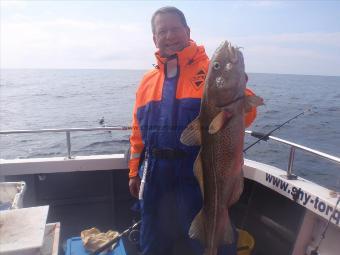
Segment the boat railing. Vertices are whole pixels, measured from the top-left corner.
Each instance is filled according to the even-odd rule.
[[[267,140],[271,139],[272,140],[288,146],[290,146],[290,151],[288,163],[287,174],[287,179],[296,179],[297,177],[296,175],[292,174],[292,172],[296,149],[299,149],[305,152],[315,155],[319,157],[335,163],[340,164],[340,158],[311,148],[295,143],[273,136],[267,136],[264,134],[257,132],[246,130],[246,134],[249,134],[257,138],[265,138],[262,140]]]
[[[66,137],[67,151],[67,156],[70,160],[72,158],[71,151],[71,132],[80,132],[103,131],[124,131],[131,130],[131,126],[112,126],[110,127],[83,128],[73,128],[51,129],[27,130],[8,130],[0,131],[0,135],[19,134],[30,133],[28,134],[41,133],[65,133]],[[325,159],[335,163],[340,164],[340,158],[308,147],[304,146],[276,137],[272,136],[268,136],[264,137],[264,134],[252,131],[246,130],[246,133],[258,138],[265,138],[264,140],[270,139],[277,142],[290,146],[290,154],[288,162],[287,175],[287,179],[295,179],[296,177],[292,172],[293,165],[295,156],[295,150],[298,149],[309,153]]]
[[[53,129],[49,129],[29,130],[8,130],[0,131],[0,135],[19,134],[24,134],[45,133],[64,133],[66,134],[67,154],[67,158],[71,159],[72,158],[71,151],[71,132],[79,132],[84,131],[82,132],[99,131],[120,131],[131,130],[131,127],[127,126],[113,126],[111,127],[107,127],[87,128],[71,128]]]

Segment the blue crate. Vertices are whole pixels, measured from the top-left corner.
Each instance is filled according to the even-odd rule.
[[[90,253],[86,251],[82,243],[82,241],[80,237],[79,237],[68,238],[67,243],[66,251],[65,255],[87,255]],[[126,255],[126,253],[122,239],[120,239],[114,250],[104,254],[108,255]]]

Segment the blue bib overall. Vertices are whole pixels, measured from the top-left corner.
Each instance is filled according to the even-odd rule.
[[[138,109],[137,116],[145,146],[145,151],[147,159],[147,171],[143,193],[143,198],[140,202],[142,219],[140,247],[142,255],[166,255],[170,254],[187,255],[192,254],[199,255],[203,254],[203,247],[198,240],[190,239],[188,233],[192,220],[202,207],[202,201],[201,192],[197,181],[193,173],[193,164],[197,156],[199,148],[198,146],[185,146],[180,141],[180,135],[187,125],[198,116],[200,105],[200,99],[189,98],[185,99],[176,99],[176,92],[179,70],[175,76],[164,80],[161,101],[153,101]],[[159,155],[154,151],[165,151],[175,152],[173,156]],[[144,167],[143,163],[139,170],[139,174],[142,179]],[[224,247],[219,254],[236,254],[236,252],[227,253]]]

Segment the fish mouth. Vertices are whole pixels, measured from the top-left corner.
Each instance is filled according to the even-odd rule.
[[[235,48],[230,42],[226,40],[225,42],[224,40],[216,50],[215,56],[216,55],[221,53],[219,52],[226,51],[227,53],[229,58],[229,62],[233,64],[237,63],[239,58],[238,57],[237,51],[238,47],[237,46],[235,50]]]
[[[227,40],[226,40],[222,42],[216,50],[218,52],[228,47],[230,44]]]
[[[223,41],[218,47],[215,51],[214,55],[218,55],[219,54],[223,51],[227,51],[228,47],[229,44],[231,44],[227,41]]]

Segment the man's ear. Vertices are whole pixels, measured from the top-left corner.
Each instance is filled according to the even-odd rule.
[[[190,39],[190,29],[191,28],[187,27],[187,34]]]
[[[157,49],[158,47],[156,37],[157,36],[153,35],[153,41],[156,47]]]

